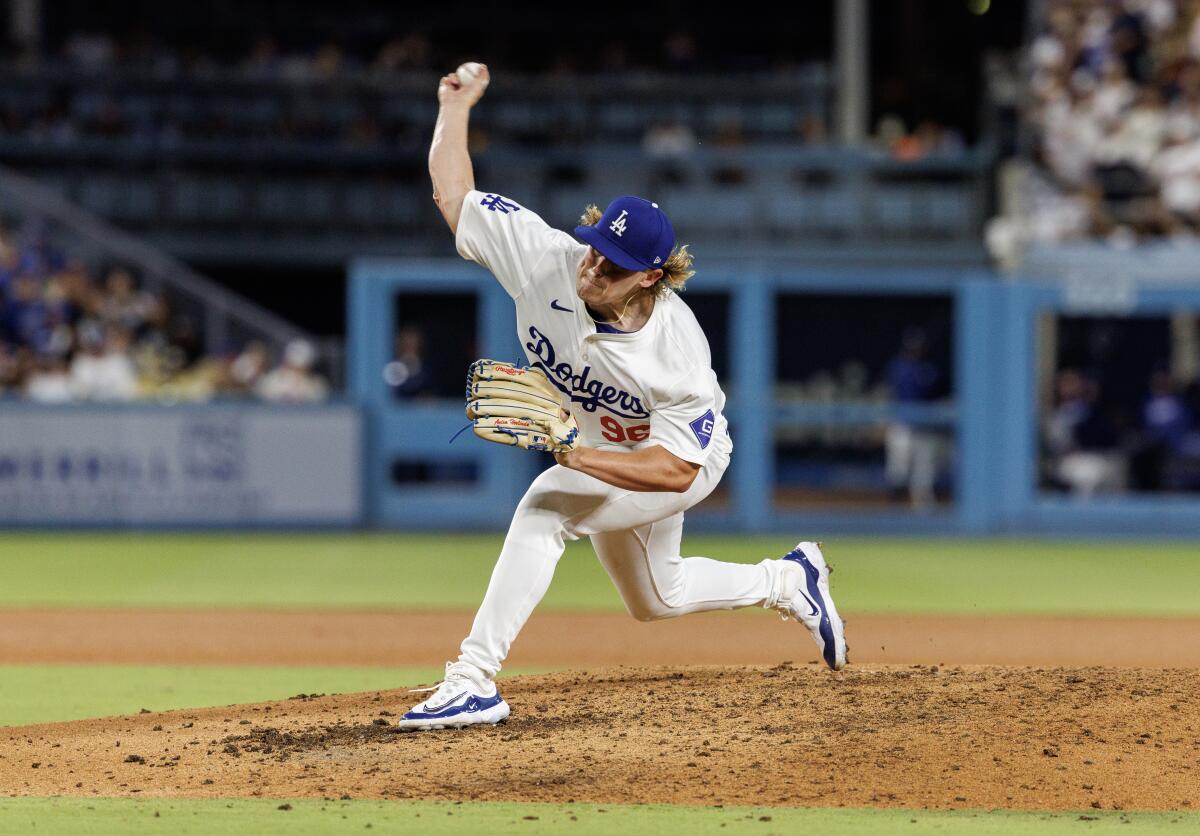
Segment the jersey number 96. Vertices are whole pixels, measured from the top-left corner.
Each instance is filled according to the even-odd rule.
[[[600,423],[603,428],[602,435],[607,440],[617,443],[628,441],[638,442],[648,440],[650,433],[650,425],[646,424],[624,427],[610,416],[601,416]]]

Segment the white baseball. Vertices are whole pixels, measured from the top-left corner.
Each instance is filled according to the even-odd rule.
[[[460,82],[464,85],[473,81],[480,75],[483,66],[477,62],[467,62],[460,65],[456,70],[456,74]],[[488,82],[485,78],[483,85],[487,86]]]

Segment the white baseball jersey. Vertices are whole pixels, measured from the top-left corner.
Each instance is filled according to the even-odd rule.
[[[491,271],[515,301],[518,332],[530,365],[542,369],[563,394],[563,403],[577,419],[583,444],[589,447],[639,449],[659,444],[683,460],[702,465],[714,450],[727,459],[732,447],[723,407],[726,400],[712,368],[709,345],[693,313],[675,293],[656,301],[650,319],[635,333],[608,333],[599,329],[576,294],[576,275],[589,246],[546,224],[536,213],[499,194],[470,191],[464,200],[456,233],[457,252]]]

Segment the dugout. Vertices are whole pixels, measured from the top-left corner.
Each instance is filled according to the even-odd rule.
[[[1058,316],[1167,317],[1200,309],[1200,288],[1154,276],[1050,279],[1010,278],[950,269],[785,268],[772,264],[708,264],[690,299],[702,310],[726,393],[736,452],[721,496],[689,513],[689,526],[718,531],[802,531],[811,533],[928,534],[1029,533],[1194,535],[1200,528],[1200,494],[1064,496],[1044,490],[1038,478],[1045,358]],[[468,432],[452,444],[448,440],[466,425],[460,397],[397,398],[385,378],[398,325],[430,294],[443,294],[450,306],[467,313],[474,327],[462,339],[479,356],[514,359],[522,356],[513,328],[511,301],[480,267],[456,261],[365,259],[352,262],[349,281],[348,374],[351,396],[366,412],[367,442],[364,487],[370,523],[385,528],[490,528],[505,525],[527,484],[549,457],[519,457],[500,447],[478,443]],[[780,386],[779,343],[805,344],[805,325],[780,317],[790,299],[879,297],[935,300],[949,311],[951,380],[940,398],[921,403],[786,397]],[[802,505],[780,501],[780,434],[810,428],[882,427],[897,422],[941,434],[948,441],[952,488],[946,500],[927,507]],[[416,472],[430,478],[403,478]]]

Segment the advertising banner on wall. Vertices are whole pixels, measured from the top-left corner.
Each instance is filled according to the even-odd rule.
[[[362,419],[353,406],[281,407],[262,405],[214,405],[179,407],[52,407],[0,406],[0,524],[37,525],[352,525],[362,521]]]

